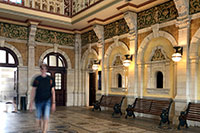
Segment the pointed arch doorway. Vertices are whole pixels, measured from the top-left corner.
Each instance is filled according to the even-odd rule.
[[[56,87],[55,85],[56,99],[56,106],[65,106],[66,104],[66,95],[66,86],[67,76],[66,78],[67,73],[66,68],[67,68],[67,64],[65,59],[61,54],[52,52],[52,53],[47,54],[44,58],[43,62],[47,64],[49,66],[48,70],[48,74],[54,78],[55,79]]]

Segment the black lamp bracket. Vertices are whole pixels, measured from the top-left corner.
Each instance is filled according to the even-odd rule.
[[[125,54],[127,55],[124,55],[126,59],[127,60],[131,60],[132,62],[133,55]]]
[[[174,52],[179,53],[182,55],[183,53],[183,47],[179,46],[174,46],[176,47],[172,47],[177,51]]]

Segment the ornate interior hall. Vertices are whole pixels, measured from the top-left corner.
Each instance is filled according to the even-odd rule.
[[[57,111],[52,115],[50,123],[49,132],[103,132],[167,132],[195,132],[200,131],[200,36],[200,0],[0,0],[0,115],[5,121],[0,123],[0,132],[36,132],[31,126],[34,122],[34,114],[29,112],[29,107],[33,78],[41,72],[39,66],[42,62],[49,66],[47,74],[53,77],[56,83],[55,90]],[[186,119],[189,129],[182,127],[180,131],[175,128]],[[170,128],[165,127],[161,129],[157,127],[160,120],[165,123],[170,122]],[[112,111],[118,114],[122,113],[122,116],[116,118],[112,116]],[[135,113],[136,119],[129,118],[125,120],[125,116],[134,116]],[[11,129],[9,122],[14,124]],[[90,127],[93,124],[94,128]]]

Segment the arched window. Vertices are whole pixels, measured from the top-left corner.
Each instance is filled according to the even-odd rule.
[[[56,67],[54,68],[62,67],[66,67],[65,64],[66,64],[64,58],[61,54],[57,53],[51,53],[47,55],[46,55],[43,61],[45,63],[50,67]]]
[[[18,66],[18,61],[17,57],[15,53],[9,49],[4,47],[0,47],[0,66],[3,67],[14,67]]]
[[[122,78],[121,74],[117,74],[118,84],[118,88],[121,88],[122,86]]]
[[[156,79],[157,83],[155,84],[157,84],[157,88],[163,88],[163,75],[161,71],[158,71],[156,75]]]

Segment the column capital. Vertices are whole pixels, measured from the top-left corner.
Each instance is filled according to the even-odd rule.
[[[137,14],[133,12],[129,11],[128,11],[124,13],[124,18],[129,28],[131,33],[136,31],[137,29]]]
[[[30,23],[29,28],[29,34],[28,45],[31,46],[29,45],[34,46],[36,45],[35,41],[35,37],[37,29],[38,24],[34,24],[36,23],[32,24],[34,23]]]
[[[97,24],[93,26],[93,29],[95,33],[100,41],[104,40],[104,27],[101,25]]]
[[[75,34],[75,47],[77,50],[80,46],[81,48],[81,34]]]
[[[177,10],[180,17],[183,16],[189,15],[189,2],[186,0],[174,0],[175,5]]]
[[[191,18],[187,15],[188,16],[178,17],[177,20],[176,26],[180,28],[179,29],[189,28],[190,26]]]

